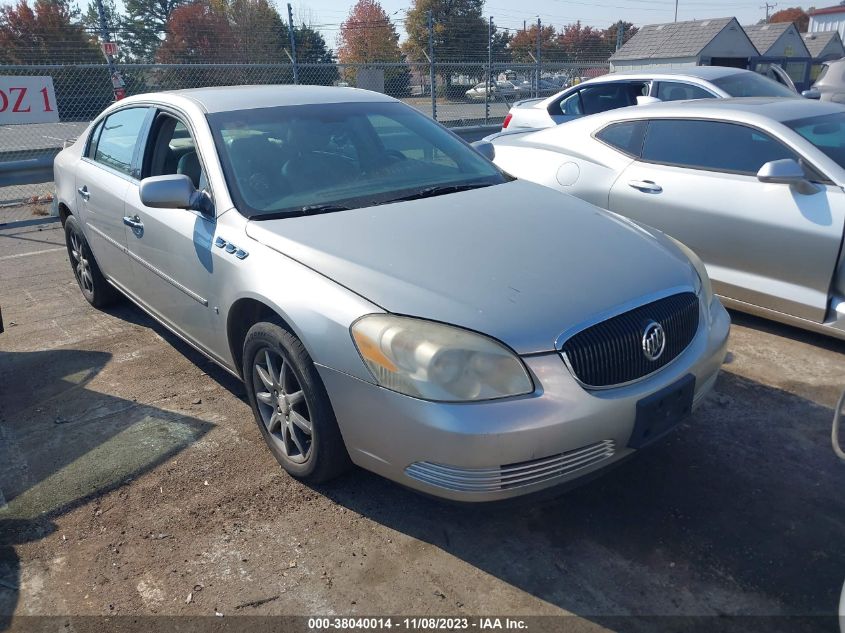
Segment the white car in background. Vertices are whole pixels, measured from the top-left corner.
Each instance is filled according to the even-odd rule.
[[[522,93],[517,85],[510,81],[505,81],[501,80],[490,83],[490,98],[494,100],[497,99],[512,100]],[[480,101],[484,101],[487,90],[487,84],[482,82],[465,92],[466,97],[471,100]]]
[[[794,85],[786,73],[773,64],[769,69],[773,79],[749,70],[714,66],[704,66],[662,70],[617,72],[583,82],[546,98],[522,100],[514,104],[503,122],[503,130],[548,128],[584,116],[655,100],[668,101],[715,98],[746,97],[799,97]]]

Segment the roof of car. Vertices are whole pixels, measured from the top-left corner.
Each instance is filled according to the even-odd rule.
[[[733,74],[748,72],[753,72],[748,70],[729,67],[717,66],[691,66],[687,67],[646,70],[641,70],[619,71],[597,78],[606,80],[615,77],[633,77],[654,78],[658,79],[664,76],[671,77],[684,76],[693,77],[706,80],[710,80]]]
[[[654,103],[646,105],[622,108],[584,118],[602,118],[609,120],[630,118],[669,117],[712,117],[748,120],[753,118],[762,117],[779,121],[788,121],[814,116],[845,112],[845,106],[831,102],[823,102],[801,98],[749,97],[745,98],[709,99]]]
[[[209,113],[280,106],[304,105],[324,103],[381,102],[395,101],[391,97],[375,92],[348,87],[287,85],[251,85],[247,86],[224,86],[179,90],[138,96],[149,98],[158,98],[166,102],[170,96],[184,97],[193,101]]]

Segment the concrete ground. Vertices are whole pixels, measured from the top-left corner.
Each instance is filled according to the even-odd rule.
[[[17,627],[14,615],[200,615],[315,614],[574,615],[567,622],[581,630],[653,630],[655,621],[615,616],[824,615],[801,623],[806,630],[835,630],[834,613],[845,573],[845,466],[834,458],[829,439],[833,405],[845,383],[845,343],[735,313],[728,360],[713,394],[692,418],[667,439],[607,474],[557,499],[493,509],[449,505],[423,497],[361,470],[328,485],[310,489],[285,475],[266,449],[238,383],[127,303],[100,313],[83,300],[68,266],[61,227],[55,224],[0,230],[0,300],[7,331],[0,338],[0,630]],[[777,630],[777,620],[766,620],[766,630]]]

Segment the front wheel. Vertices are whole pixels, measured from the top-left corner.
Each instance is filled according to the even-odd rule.
[[[120,296],[115,288],[108,283],[101,271],[95,259],[79,222],[74,215],[69,215],[66,220],[64,226],[66,237],[66,244],[71,265],[75,278],[84,297],[91,305],[97,308],[102,308],[114,302]]]
[[[265,440],[276,459],[289,474],[308,483],[319,483],[336,477],[349,467],[350,461],[323,383],[301,341],[288,330],[276,323],[262,322],[253,326],[247,334],[244,346],[242,374],[256,421]]]

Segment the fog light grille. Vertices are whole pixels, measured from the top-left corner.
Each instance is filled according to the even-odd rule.
[[[406,474],[413,478],[431,485],[451,490],[465,492],[490,492],[528,486],[571,474],[612,457],[615,452],[615,444],[613,440],[604,440],[594,444],[556,455],[534,460],[485,469],[471,469],[426,462],[415,462],[406,468]]]

